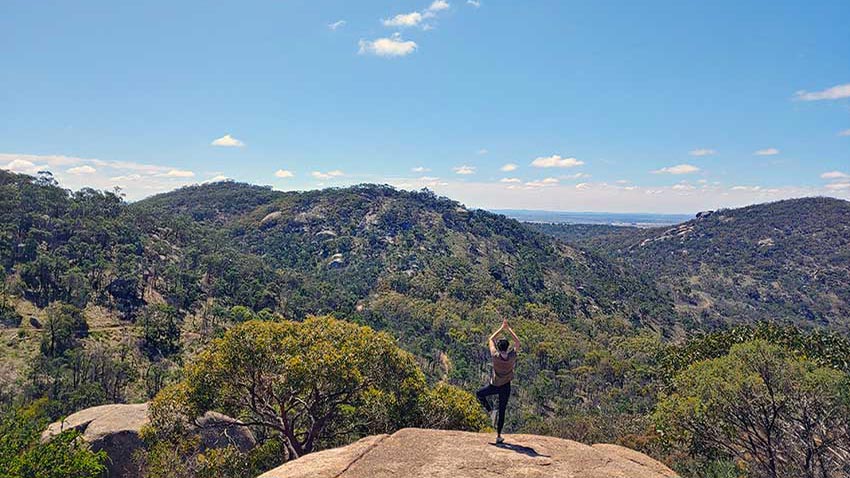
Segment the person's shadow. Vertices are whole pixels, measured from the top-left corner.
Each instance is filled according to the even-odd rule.
[[[549,458],[552,456],[540,454],[533,448],[511,443],[504,442],[500,444],[495,443],[491,443],[491,445],[499,448],[513,451],[534,458],[540,457],[545,458]]]

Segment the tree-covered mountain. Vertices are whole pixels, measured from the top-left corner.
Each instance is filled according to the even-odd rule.
[[[275,367],[271,382],[284,383],[299,366],[303,373],[297,388],[264,388],[293,398],[316,387],[309,377],[328,372],[323,356],[334,356],[348,364],[358,346],[342,348],[333,329],[348,330],[351,322],[382,331],[411,356],[389,347],[417,384],[416,408],[397,413],[378,403],[399,403],[395,387],[364,387],[352,400],[324,411],[344,424],[366,415],[386,430],[354,426],[317,444],[318,449],[401,426],[478,423],[482,418],[469,392],[486,382],[490,371],[485,339],[503,317],[509,319],[523,341],[508,423],[512,431],[553,435],[588,442],[616,442],[650,453],[692,476],[736,476],[738,452],[750,457],[746,448],[719,449],[687,431],[692,409],[657,407],[701,400],[717,414],[748,392],[735,390],[712,402],[710,392],[725,382],[721,372],[704,388],[689,387],[691,377],[700,377],[707,359],[718,369],[759,365],[745,351],[773,343],[771,370],[792,366],[802,370],[783,385],[790,395],[821,401],[826,418],[847,405],[841,398],[805,388],[796,377],[830,377],[830,392],[844,389],[850,357],[847,340],[835,334],[758,326],[699,336],[699,332],[727,322],[785,321],[844,330],[848,323],[848,202],[824,199],[790,201],[711,213],[673,228],[646,229],[526,225],[497,214],[472,209],[427,191],[408,192],[375,185],[292,193],[230,182],[191,186],[128,205],[117,192],[63,190],[48,173],[33,177],[0,171],[0,261],[4,274],[0,296],[0,417],[14,428],[34,402],[45,421],[94,405],[152,400],[165,412],[180,404],[257,418],[250,397],[239,394],[241,371]],[[181,455],[181,435],[169,435],[175,420],[162,422],[146,455],[147,465],[171,475],[170,462],[196,463],[200,449]],[[281,461],[279,431],[257,424],[263,465]],[[0,465],[44,450],[33,435],[0,455]],[[740,433],[721,413],[716,424],[732,439]],[[790,449],[812,440],[788,436],[780,443]],[[267,358],[257,364],[253,347],[266,347]],[[363,374],[357,361],[345,374]],[[743,387],[758,374],[741,374]],[[676,431],[676,436],[657,433],[661,426]],[[545,233],[570,239],[573,246]]]
[[[538,431],[561,426],[547,423],[547,417],[610,408],[628,414],[645,411],[652,398],[633,400],[625,387],[644,387],[643,381],[629,382],[625,376],[638,372],[625,362],[611,370],[611,362],[647,352],[645,340],[655,344],[676,325],[671,300],[647,280],[596,254],[560,242],[503,216],[468,208],[429,192],[407,192],[374,185],[306,192],[279,192],[266,188],[228,182],[188,187],[129,205],[111,192],[61,190],[48,174],[37,178],[0,172],[0,255],[5,273],[3,301],[9,340],[0,349],[13,370],[0,385],[7,396],[53,397],[63,413],[99,403],[142,400],[179,378],[181,364],[232,325],[256,318],[302,320],[310,315],[328,314],[388,332],[415,355],[430,381],[445,380],[472,391],[489,374],[485,338],[503,317],[511,319],[527,341],[527,358],[519,372],[529,386],[519,392],[515,425],[537,423]]]
[[[573,243],[598,251],[655,278],[661,288],[670,292],[676,302],[677,311],[700,326],[715,326],[725,322],[750,323],[762,320],[783,321],[804,326],[821,326],[845,332],[850,330],[850,201],[821,197],[797,199],[701,213],[693,220],[671,227],[644,229],[622,229],[607,234],[573,235]]]
[[[468,210],[460,204],[427,192],[406,192],[383,186],[366,185],[343,189],[287,193],[237,183],[222,183],[186,188],[136,203],[127,208],[134,220],[156,242],[193,249],[180,251],[183,258],[199,250],[205,254],[206,267],[194,268],[203,274],[204,295],[251,306],[276,308],[288,316],[297,317],[329,311],[351,314],[369,298],[390,291],[426,301],[457,300],[475,306],[493,298],[502,298],[513,304],[528,302],[551,304],[562,321],[586,319],[599,314],[616,315],[635,324],[668,324],[671,316],[663,297],[621,268],[585,251],[553,241],[515,221],[480,210]],[[227,274],[214,269],[219,254],[242,254],[263,262],[240,274],[240,281],[255,275],[265,278],[263,290],[241,291],[228,281]],[[163,221],[191,221],[194,231],[174,242],[167,236],[175,227],[163,226]]]

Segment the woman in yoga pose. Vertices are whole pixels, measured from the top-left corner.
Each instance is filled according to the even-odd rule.
[[[488,344],[493,364],[493,374],[489,385],[477,391],[477,397],[488,413],[492,414],[493,408],[488,397],[492,395],[498,395],[498,408],[496,421],[497,435],[496,444],[505,442],[501,435],[504,423],[505,411],[511,391],[511,382],[514,377],[514,370],[520,345],[519,339],[506,320],[503,320],[501,327],[494,332],[488,339]],[[505,330],[513,338],[514,346],[511,350],[509,341],[503,337],[496,341],[497,336]]]

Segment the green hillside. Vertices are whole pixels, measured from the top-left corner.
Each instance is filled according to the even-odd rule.
[[[737,452],[720,442],[740,433],[723,413],[727,403],[742,404],[750,391],[726,388],[722,397],[712,393],[728,381],[745,385],[764,382],[746,372],[794,371],[782,396],[824,401],[825,419],[844,414],[843,392],[850,348],[844,336],[761,322],[788,322],[845,331],[848,324],[848,202],[817,198],[714,212],[675,227],[652,229],[526,225],[499,215],[472,209],[427,191],[407,192],[376,184],[308,192],[285,192],[231,182],[192,186],[129,204],[117,194],[86,189],[75,192],[60,189],[48,173],[35,178],[0,171],[0,260],[4,273],[0,295],[0,415],[11,430],[29,413],[44,422],[93,405],[152,400],[169,411],[185,402],[234,414],[252,413],[253,401],[229,387],[245,373],[257,380],[284,383],[299,369],[298,388],[312,389],[311,377],[328,372],[321,356],[359,357],[355,351],[378,340],[406,385],[398,389],[377,372],[368,381],[384,384],[356,395],[348,405],[330,410],[342,424],[357,424],[340,435],[333,432],[298,453],[346,443],[359,437],[408,426],[480,428],[484,419],[470,393],[487,381],[490,372],[485,337],[507,317],[523,341],[507,426],[511,431],[553,435],[588,442],[615,442],[649,453],[693,477],[735,468]],[[174,460],[192,460],[198,450],[175,453],[181,438],[168,435],[166,419],[145,458],[168,474]],[[279,464],[284,455],[273,451],[281,432],[268,424],[255,427],[266,445],[256,448],[256,467]],[[356,360],[335,372],[345,375],[373,370]],[[718,414],[713,419],[692,415],[694,399]],[[702,426],[718,424],[716,436],[693,435],[698,417]],[[829,393],[800,385],[827,376]],[[23,448],[39,453],[37,430],[32,429]],[[804,438],[787,435],[781,445],[796,450]],[[700,334],[729,322],[755,325]],[[350,337],[347,353],[337,354],[341,337]],[[288,353],[302,354],[310,360],[282,361]],[[837,434],[850,424],[822,425]],[[799,419],[788,406],[783,424]],[[1,460],[17,460],[14,450]]]
[[[145,399],[179,377],[180,365],[230,326],[254,318],[273,320],[277,317],[301,320],[310,315],[327,314],[390,332],[404,348],[413,353],[431,381],[446,380],[471,391],[487,379],[485,338],[503,317],[512,319],[529,343],[520,374],[529,386],[520,391],[514,425],[541,426],[557,414],[597,414],[602,407],[628,414],[646,410],[653,397],[632,398],[644,381],[628,382],[626,376],[635,372],[627,358],[646,351],[640,341],[656,341],[677,329],[671,301],[647,281],[598,255],[559,242],[506,217],[468,208],[428,192],[406,192],[375,185],[299,193],[285,193],[239,183],[219,183],[185,188],[128,205],[114,194],[87,190],[72,193],[58,188],[48,177],[34,178],[1,172],[0,255],[6,273],[4,303],[9,317],[4,354],[15,359],[14,373],[3,387],[11,394],[57,398],[66,412],[99,403]],[[81,310],[88,326],[68,332],[66,348],[82,353],[77,364],[38,351],[45,322],[75,324],[74,314],[58,305],[66,303]],[[80,384],[79,374],[90,376],[86,384]],[[611,371],[611,361],[624,361]]]
[[[762,320],[782,321],[804,326],[821,326],[845,332],[850,330],[850,202],[828,198],[805,198],[710,212],[678,226],[640,230],[628,229],[609,234],[580,237],[572,242],[601,252],[658,279],[658,285],[674,297],[678,313],[703,326],[715,326],[725,322],[750,323]]]

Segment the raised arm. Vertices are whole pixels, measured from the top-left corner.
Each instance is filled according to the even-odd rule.
[[[507,321],[505,321],[505,325],[507,329],[507,330],[512,337],[514,342],[514,348],[517,353],[519,352],[520,348],[520,341],[517,335],[512,328],[508,325],[507,326]]]
[[[491,353],[492,354],[498,353],[494,339],[507,327],[507,321],[504,319],[500,327],[492,333],[488,340],[488,346]]]

